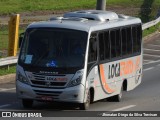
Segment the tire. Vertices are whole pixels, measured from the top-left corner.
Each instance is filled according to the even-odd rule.
[[[119,94],[111,97],[107,98],[107,101],[112,102],[121,102],[123,93],[123,88],[121,88],[121,90]]]
[[[33,100],[27,99],[22,99],[22,104],[24,108],[32,108],[33,102]]]
[[[91,102],[91,98],[90,91],[88,91],[87,99],[85,103],[80,103],[79,108],[80,106],[80,110],[85,110],[89,109],[90,104]]]
[[[114,101],[117,102],[121,102],[122,98],[122,92],[121,90],[120,94],[114,96]]]

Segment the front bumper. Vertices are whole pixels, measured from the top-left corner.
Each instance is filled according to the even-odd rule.
[[[47,97],[46,98],[48,97],[53,99],[52,100],[50,99],[47,100],[56,101],[70,102],[79,103],[83,103],[84,99],[84,90],[85,90],[83,85],[82,84],[72,87],[65,88],[63,89],[57,89],[45,88],[33,87],[29,85],[23,83],[17,80],[16,83],[16,91],[18,98],[23,99],[29,99],[36,100],[45,101],[45,100],[41,98]]]

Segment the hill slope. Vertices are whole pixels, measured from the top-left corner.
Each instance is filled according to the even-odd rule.
[[[37,14],[42,14],[42,16],[44,11],[44,14],[57,13],[66,11],[70,11],[84,9],[95,9],[96,3],[97,0],[0,0],[0,15],[7,15],[13,13],[21,13],[26,12],[30,14],[33,10],[35,12],[35,16]],[[135,16],[141,17],[144,22],[154,18],[157,14],[157,12],[160,7],[160,0],[107,0],[106,9],[109,10],[115,11],[122,14],[127,14]]]

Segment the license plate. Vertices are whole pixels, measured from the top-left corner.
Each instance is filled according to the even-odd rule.
[[[42,96],[41,99],[45,101],[53,101],[53,98],[49,96]]]

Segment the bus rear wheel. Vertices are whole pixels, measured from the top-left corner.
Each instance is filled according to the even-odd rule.
[[[116,102],[120,102],[122,99],[122,92],[121,90],[120,94],[113,96],[113,100]]]
[[[88,91],[87,99],[85,103],[80,103],[79,107],[80,107],[81,110],[85,110],[89,109],[90,104],[91,102],[91,98],[90,91]]]
[[[114,102],[120,102],[122,99],[123,92],[123,88],[121,88],[121,90],[119,94],[111,97],[107,98],[107,101]]]
[[[33,100],[27,99],[22,99],[22,104],[24,108],[32,108],[33,102]]]

